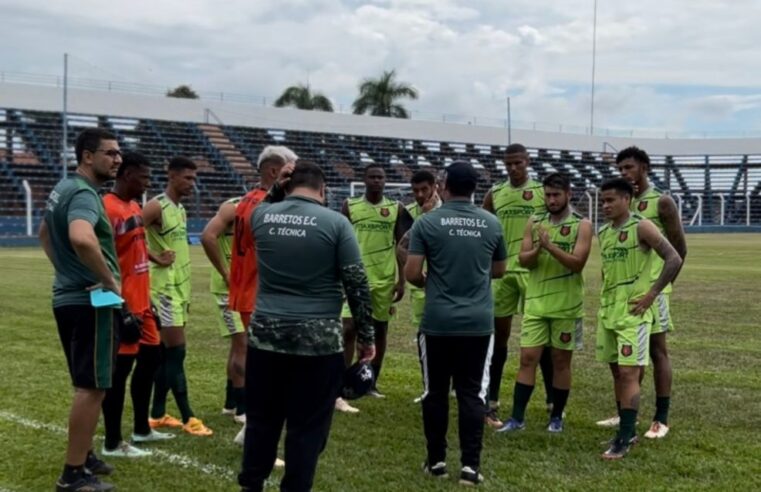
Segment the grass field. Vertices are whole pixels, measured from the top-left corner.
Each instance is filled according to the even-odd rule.
[[[639,443],[623,462],[605,463],[598,457],[611,431],[597,428],[593,421],[608,416],[614,408],[608,368],[594,361],[594,316],[599,286],[599,255],[594,250],[587,271],[586,348],[574,358],[574,380],[564,435],[549,435],[544,429],[546,422],[542,389],[537,389],[527,415],[528,429],[517,435],[498,435],[486,429],[483,456],[484,490],[758,490],[761,486],[761,441],[756,433],[761,426],[761,288],[760,235],[689,235],[689,256],[671,300],[678,331],[669,336],[675,376],[671,416],[672,432],[664,441]],[[63,462],[66,421],[71,393],[50,306],[51,267],[39,249],[0,249],[0,443],[0,492],[51,490]],[[420,393],[421,383],[406,299],[400,307],[381,384],[386,400],[359,400],[360,415],[335,415],[330,442],[320,461],[315,486],[316,491],[458,490],[455,480],[433,481],[420,473],[424,449],[420,409],[412,400]],[[154,446],[154,457],[134,461],[112,460],[118,469],[111,479],[123,491],[199,491],[236,490],[234,478],[239,468],[241,452],[231,441],[240,427],[219,414],[224,396],[226,344],[218,335],[212,300],[207,290],[210,267],[198,247],[193,248],[193,290],[187,368],[193,410],[216,432],[210,439],[185,436]],[[510,341],[510,355],[503,383],[503,417],[509,410],[517,362],[517,328]],[[651,373],[644,384],[640,432],[644,431],[654,410]],[[459,469],[455,416],[451,411],[449,468]],[[124,433],[130,435],[131,408],[125,411]]]

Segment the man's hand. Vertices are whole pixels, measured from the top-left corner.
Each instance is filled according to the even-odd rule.
[[[154,260],[159,266],[166,267],[172,265],[175,260],[175,252],[171,250],[166,250],[155,256]]]
[[[371,362],[375,357],[376,352],[374,344],[366,345],[357,344],[358,355],[359,357],[359,362]]]
[[[405,283],[406,282],[402,281],[401,282],[397,282],[394,288],[394,293],[393,297],[392,302],[395,303],[399,302],[403,297],[405,292]]]
[[[100,282],[91,286],[87,288],[88,291],[92,291],[101,288],[105,290],[111,291],[115,293],[121,297],[121,288],[120,284],[116,281],[114,277],[111,277],[108,281],[104,282]]]
[[[639,316],[645,313],[652,305],[655,300],[656,296],[652,291],[647,291],[649,292],[642,297],[637,299],[630,300],[629,304],[635,305],[630,309],[630,313],[634,315]]]
[[[424,203],[421,207],[422,213],[426,213],[434,209],[439,201],[438,193],[434,191],[428,199]]]
[[[284,190],[291,177],[291,176],[295,168],[295,164],[293,162],[289,162],[282,167],[278,176],[277,181],[278,185]]]
[[[543,248],[547,249],[551,241],[549,236],[549,232],[543,227],[539,226],[537,229],[539,245]]]

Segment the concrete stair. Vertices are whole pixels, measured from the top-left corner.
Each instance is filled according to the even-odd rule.
[[[251,163],[237,148],[217,125],[209,124],[198,124],[199,128],[211,143],[227,161],[235,172],[239,174],[244,180],[248,189],[257,180],[258,174]]]

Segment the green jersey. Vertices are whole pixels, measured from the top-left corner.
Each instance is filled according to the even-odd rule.
[[[428,267],[425,289],[426,299],[423,317],[420,327],[421,332],[432,335],[449,336],[479,336],[493,334],[493,301],[490,285],[492,262],[505,260],[506,254],[501,226],[494,216],[466,200],[449,200],[439,208],[424,215],[415,222],[411,230],[409,254],[424,256]]]
[[[232,255],[232,244],[234,232],[231,224],[217,239],[217,243],[223,260],[225,265],[229,271]],[[228,294],[228,287],[223,278],[215,268],[212,268],[210,279],[210,292],[213,294]],[[224,202],[224,204],[231,204],[236,205],[240,202],[242,197],[235,197]]]
[[[502,226],[507,252],[507,271],[511,273],[528,271],[519,264],[518,258],[526,224],[531,217],[537,214],[542,214],[546,210],[545,206],[543,188],[542,183],[529,179],[521,187],[514,187],[508,180],[493,186],[491,190],[493,207],[494,211]]]
[[[87,288],[99,282],[97,278],[82,262],[72,247],[69,236],[69,224],[75,220],[84,220],[92,225],[103,255],[117,282],[120,282],[120,274],[111,225],[95,186],[89,180],[78,174],[62,180],[51,191],[47,201],[44,218],[48,231],[52,253],[52,260],[55,271],[53,286],[53,308],[68,305],[90,305],[90,297]]]
[[[187,221],[185,209],[181,203],[176,204],[163,192],[156,197],[161,207],[161,224],[159,228],[153,226],[146,228],[146,239],[149,250],[157,254],[167,250],[175,251],[175,259],[171,266],[163,267],[152,262],[150,267],[151,281],[151,291],[158,293],[165,293],[169,292],[177,294],[180,302],[189,302],[191,289],[190,274],[190,258],[187,231]]]
[[[399,211],[399,203],[384,196],[378,204],[372,204],[363,196],[356,198],[349,198],[348,203],[349,215],[360,249],[363,263],[365,267],[370,285],[385,285],[396,281],[395,227]]]
[[[564,266],[545,249],[541,249],[537,261],[537,266],[529,271],[525,297],[524,314],[547,318],[564,319],[574,319],[583,317],[583,306],[584,284],[582,274],[572,272]],[[579,214],[573,212],[559,223],[552,223],[549,213],[534,218],[535,223],[548,231],[550,241],[565,252],[572,253],[575,247],[582,218]],[[539,241],[535,234],[534,240],[535,244]]]
[[[631,204],[631,211],[638,214],[654,223],[663,235],[665,232],[658,210],[658,203],[663,194],[660,190],[651,186],[639,196],[632,199]],[[664,264],[663,259],[658,256],[653,259],[652,278],[654,282],[661,274]],[[663,293],[669,294],[673,290],[670,283],[664,288]]]
[[[631,308],[630,301],[641,297],[648,292],[652,284],[650,273],[653,256],[658,256],[651,250],[644,251],[641,246],[637,231],[639,223],[645,219],[633,213],[622,226],[616,228],[609,224],[603,225],[598,235],[601,249],[603,278],[600,309],[600,318],[605,328],[614,329],[638,325],[649,320],[642,319],[653,315],[650,309],[642,316],[635,316],[629,313]]]

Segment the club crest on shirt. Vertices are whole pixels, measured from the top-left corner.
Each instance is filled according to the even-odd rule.
[[[567,236],[569,235],[571,231],[571,227],[567,225],[563,225],[560,230],[560,234],[563,236]]]
[[[380,212],[381,216],[386,217],[387,217],[390,215],[390,211],[388,208],[384,207],[380,209]]]
[[[525,190],[522,195],[522,196],[524,200],[528,201],[532,200],[534,195],[532,190]]]
[[[631,356],[633,351],[631,345],[622,345],[621,350],[621,355],[625,357],[627,357]]]
[[[621,231],[619,235],[619,241],[621,242],[625,242],[628,238],[628,231]]]
[[[569,343],[571,340],[571,333],[567,332],[561,332],[560,337],[560,341],[563,343]]]
[[[641,201],[638,206],[638,211],[642,212],[646,210],[648,207],[648,201]]]

